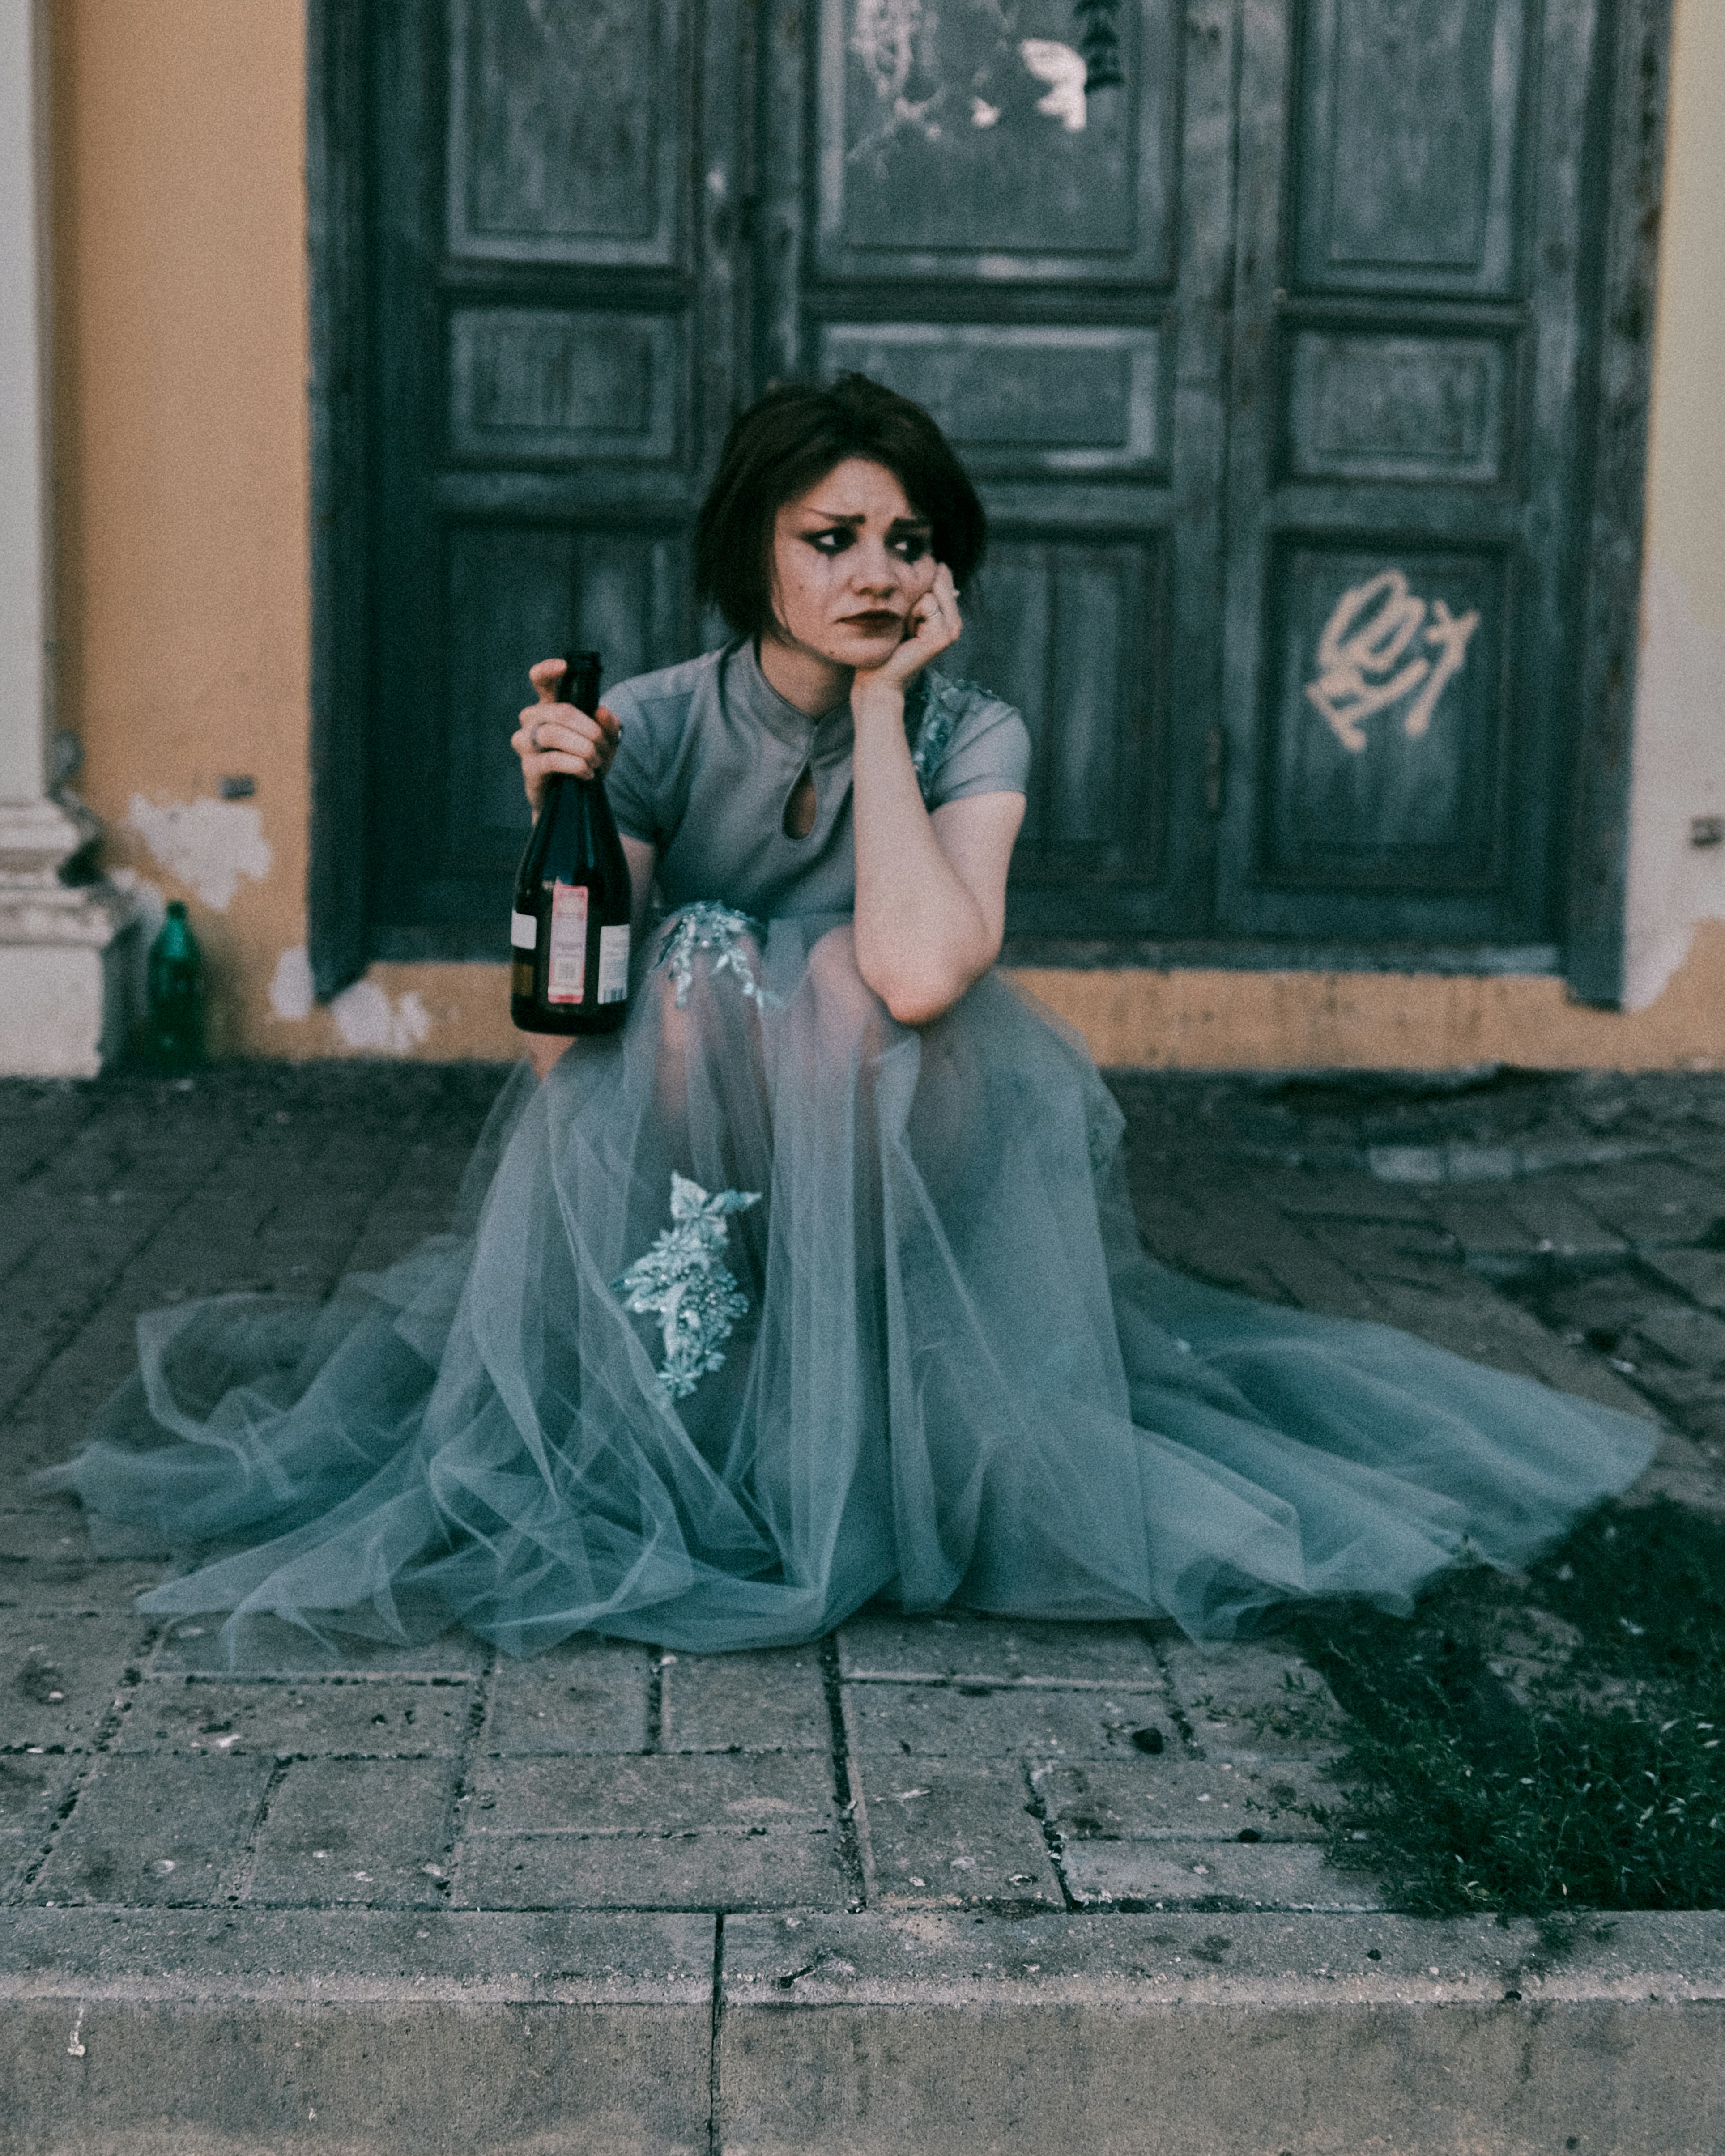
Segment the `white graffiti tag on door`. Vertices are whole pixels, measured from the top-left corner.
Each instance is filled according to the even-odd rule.
[[[1319,676],[1304,691],[1346,750],[1360,752],[1368,744],[1361,721],[1409,696],[1402,726],[1409,739],[1425,736],[1444,689],[1465,663],[1469,643],[1481,619],[1476,608],[1455,617],[1441,598],[1428,603],[1412,594],[1406,575],[1391,568],[1342,593],[1322,634],[1316,654]],[[1430,658],[1414,647],[1416,639],[1435,654]]]

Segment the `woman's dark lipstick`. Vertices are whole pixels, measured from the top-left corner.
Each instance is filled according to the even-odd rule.
[[[863,612],[841,618],[842,624],[865,629],[885,629],[899,626],[901,617],[891,610],[880,609]]]

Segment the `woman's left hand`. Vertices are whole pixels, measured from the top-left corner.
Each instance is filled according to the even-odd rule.
[[[547,778],[558,773],[585,779],[603,779],[613,759],[621,732],[620,721],[604,704],[590,715],[561,700],[567,662],[552,658],[536,664],[528,673],[540,701],[521,711],[511,745],[521,760],[526,793],[535,816],[539,813]]]
[[[851,702],[854,712],[871,686],[891,690],[901,696],[906,685],[922,669],[960,639],[963,627],[952,575],[946,564],[937,562],[930,589],[913,604],[907,618],[909,633],[887,660],[877,668],[857,670],[853,679]]]

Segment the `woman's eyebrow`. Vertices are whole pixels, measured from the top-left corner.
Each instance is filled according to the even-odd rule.
[[[813,506],[804,506],[803,513],[817,520],[824,526],[860,526],[868,521],[865,514],[861,512],[845,513],[826,511]],[[931,520],[915,516],[895,519],[888,528],[890,531],[927,531],[932,530]]]

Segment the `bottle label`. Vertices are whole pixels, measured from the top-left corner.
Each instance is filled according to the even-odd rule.
[[[554,1004],[578,1004],[583,999],[588,901],[588,886],[558,882],[552,886],[547,989],[547,1001]]]
[[[630,938],[629,925],[602,927],[599,937],[598,992],[597,1001],[601,1005],[627,1000]]]
[[[535,948],[536,939],[536,923],[534,916],[511,910],[511,940],[512,948],[531,952]]]

